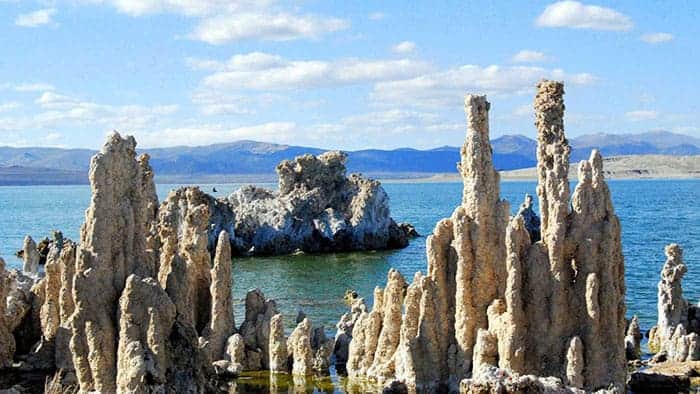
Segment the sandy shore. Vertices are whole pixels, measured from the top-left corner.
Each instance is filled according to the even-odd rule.
[[[632,156],[617,156],[604,159],[605,175],[607,179],[700,179],[700,156],[639,155]],[[424,177],[408,178],[383,178],[382,181],[388,183],[406,183],[429,182],[439,183],[444,182],[462,182],[461,176],[457,172],[446,174],[436,174]],[[523,169],[504,171],[500,172],[502,180],[537,180],[536,167]],[[573,180],[577,179],[578,166],[572,164],[570,169],[569,178]]]

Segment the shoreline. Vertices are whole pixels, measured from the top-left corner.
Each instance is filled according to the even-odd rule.
[[[275,184],[270,175],[264,175],[259,179],[254,179],[248,175],[241,179],[236,176],[225,177],[229,179],[216,179],[207,177],[199,178],[195,176],[191,177],[186,176],[174,178],[156,179],[154,184],[161,185],[169,185],[173,184],[186,185],[214,185],[247,184],[264,185]],[[384,177],[374,177],[370,174],[364,174],[385,184],[411,184],[434,183],[462,183],[461,175],[456,174],[428,174],[424,176],[410,177],[394,176]],[[640,175],[627,175],[605,174],[607,180],[618,181],[622,180],[633,181],[689,181],[700,180],[700,173],[696,174],[678,174]],[[44,183],[28,183],[0,182],[0,188],[11,187],[44,187],[67,186],[89,186],[88,182]],[[537,182],[537,175],[513,175],[511,171],[499,172],[501,182]],[[575,174],[571,174],[570,179],[576,179]],[[520,172],[524,170],[512,170]]]

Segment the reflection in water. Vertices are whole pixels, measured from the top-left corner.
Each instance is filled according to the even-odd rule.
[[[231,394],[275,394],[290,393],[297,394],[326,393],[330,394],[335,393],[342,393],[339,388],[343,385],[331,376],[304,376],[263,372],[250,372],[244,374],[235,381],[231,383],[227,391]]]

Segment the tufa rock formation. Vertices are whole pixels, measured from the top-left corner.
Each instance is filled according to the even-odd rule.
[[[0,261],[0,369],[11,368],[16,362],[20,370],[55,372],[52,387],[76,385],[81,392],[127,393],[172,392],[205,393],[214,389],[212,382],[232,378],[247,370],[291,371],[304,376],[312,372],[327,373],[336,341],[327,338],[322,327],[314,329],[308,319],[301,322],[287,345],[281,318],[273,300],[267,300],[260,290],[252,290],[247,294],[245,319],[236,331],[232,304],[231,243],[231,211],[226,215],[226,205],[193,187],[174,190],[159,207],[148,156],[136,157],[136,143],[133,137],[122,138],[116,131],[90,163],[92,197],[77,245],[56,232],[53,240],[42,242],[45,253],[45,272],[39,272],[40,253],[30,236],[26,238],[22,255],[27,272],[7,271]],[[329,166],[319,180],[314,181],[301,174],[300,182],[321,182],[337,170]],[[373,208],[359,204],[357,211],[375,215]],[[285,188],[295,188],[293,181],[285,177]]]
[[[700,307],[692,305],[683,297],[682,280],[688,268],[683,261],[682,248],[676,244],[670,244],[664,249],[667,259],[661,271],[661,279],[658,285],[658,318],[657,325],[650,330],[649,337],[649,348],[653,353],[666,352],[668,360],[679,362],[700,360]]]
[[[318,156],[308,155],[299,156],[293,160],[281,162],[276,169],[279,177],[279,188],[277,192],[253,186],[243,187],[229,196],[224,209],[230,210],[233,222],[232,240],[236,253],[258,255],[288,254],[300,250],[306,252],[321,252],[402,248],[408,245],[408,227],[399,227],[390,216],[388,196],[378,181],[367,179],[355,174],[346,177],[345,162],[347,158],[343,152],[327,152]]]
[[[16,349],[16,345],[15,340],[12,334],[12,330],[6,316],[7,314],[6,302],[5,301],[8,297],[11,283],[8,273],[5,269],[5,261],[0,257],[0,369],[6,368],[11,366],[13,361],[14,353]]]
[[[634,315],[630,321],[626,331],[625,342],[625,346],[626,356],[627,360],[639,360],[641,356],[641,341],[643,337],[640,327],[637,315]]]
[[[383,384],[397,382],[419,390],[437,390],[447,386],[465,392],[499,392],[496,387],[507,387],[504,378],[517,390],[561,388],[590,391],[612,387],[622,390],[626,378],[625,347],[624,263],[621,252],[619,220],[615,215],[602,171],[602,160],[597,151],[579,165],[579,183],[570,199],[568,175],[570,150],[563,129],[563,84],[544,80],[538,86],[535,107],[538,136],[538,194],[541,213],[541,240],[534,243],[530,234],[536,231],[532,202],[527,198],[519,214],[509,219],[509,204],[499,198],[499,177],[493,165],[488,133],[488,103],[484,96],[467,96],[465,103],[468,131],[459,168],[464,180],[463,200],[450,218],[440,221],[427,241],[428,275],[417,274],[409,287],[398,272],[389,271],[386,290],[375,290],[375,304],[371,313],[361,312],[354,326],[347,365],[348,377]]]
[[[35,242],[31,236],[25,236],[22,252],[23,266],[23,271],[29,274],[38,274],[40,256]]]

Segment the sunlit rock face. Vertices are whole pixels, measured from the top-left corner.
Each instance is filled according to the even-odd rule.
[[[345,164],[347,157],[343,152],[331,151],[318,156],[306,155],[281,162],[276,169],[279,177],[279,191],[273,191],[254,186],[243,187],[228,197],[228,204],[233,214],[234,236],[232,240],[237,253],[258,255],[273,254],[287,254],[299,250],[309,252],[364,250],[400,248],[407,245],[407,234],[390,217],[389,198],[379,182],[354,174],[347,177]]]
[[[665,247],[666,260],[662,269],[658,286],[658,299],[657,303],[658,313],[657,325],[650,330],[649,339],[649,347],[652,352],[666,351],[668,360],[681,362],[700,360],[700,315],[698,306],[690,304],[683,296],[682,280],[687,271],[687,267],[683,260],[683,250],[678,244],[671,244]]]
[[[515,386],[545,389],[554,387],[573,391],[624,387],[625,373],[624,265],[620,241],[620,225],[611,203],[609,190],[603,178],[602,159],[597,152],[579,165],[579,183],[571,197],[568,184],[569,148],[563,129],[563,86],[560,82],[541,81],[535,100],[536,124],[538,132],[538,194],[542,220],[534,220],[531,200],[526,202],[518,215],[509,219],[509,204],[499,198],[499,177],[493,166],[488,133],[488,112],[490,105],[484,96],[469,95],[465,100],[468,130],[459,168],[464,180],[463,199],[451,217],[440,221],[427,241],[427,275],[417,275],[409,286],[397,272],[389,272],[386,289],[375,290],[375,305],[371,313],[362,312],[354,326],[347,367],[350,379],[366,379],[381,384],[397,381],[418,389],[433,389],[443,386],[460,389],[464,392],[481,392],[483,388],[503,386],[499,380],[512,375],[519,383]],[[542,239],[535,242],[530,237],[537,224]]]

